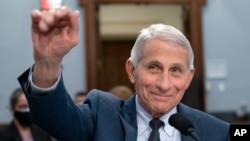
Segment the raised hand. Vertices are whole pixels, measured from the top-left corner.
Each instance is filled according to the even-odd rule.
[[[62,7],[57,9],[52,9],[48,11],[42,11],[34,10],[31,15],[32,21],[32,36],[34,53],[34,57],[35,63],[33,75],[33,81],[37,86],[42,87],[48,87],[52,85],[57,79],[63,57],[78,43],[79,39],[78,35],[79,27],[79,11],[72,12],[68,7]]]

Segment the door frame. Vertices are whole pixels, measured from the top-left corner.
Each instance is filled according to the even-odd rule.
[[[99,58],[99,54],[100,50],[98,46],[99,46],[100,42],[99,32],[98,15],[98,11],[97,9],[100,4],[136,4],[140,3],[157,4],[188,4],[190,9],[188,17],[189,19],[189,24],[188,28],[190,36],[189,39],[193,49],[195,57],[195,66],[199,73],[203,88],[201,96],[201,103],[203,103],[201,109],[205,110],[205,103],[204,80],[203,49],[202,44],[203,46],[202,37],[202,8],[205,4],[207,0],[79,0],[80,4],[84,8],[85,37],[86,45],[85,43],[86,51],[86,65],[87,79],[86,77],[87,85],[87,90],[90,90],[94,88],[99,88],[100,84],[99,79],[100,79],[98,74],[100,70],[101,66],[101,61]]]

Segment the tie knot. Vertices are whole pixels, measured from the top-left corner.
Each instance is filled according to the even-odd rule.
[[[152,129],[153,130],[157,130],[162,126],[165,124],[160,120],[157,118],[155,118],[151,120],[149,124],[149,125]]]

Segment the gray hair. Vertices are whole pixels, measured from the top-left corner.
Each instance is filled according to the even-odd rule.
[[[154,24],[146,28],[142,29],[139,34],[131,51],[130,58],[131,61],[135,68],[138,64],[142,57],[143,53],[143,47],[146,43],[148,41],[152,39],[160,39],[167,42],[177,45],[178,45],[184,48],[188,51],[188,62],[187,62],[190,69],[194,67],[193,65],[194,57],[193,51],[189,41],[188,40],[184,35],[182,35],[184,34],[174,27],[169,25],[159,24]]]

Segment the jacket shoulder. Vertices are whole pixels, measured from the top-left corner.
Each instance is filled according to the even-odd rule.
[[[208,138],[215,139],[228,139],[229,133],[229,128],[230,124],[229,123],[218,118],[212,115],[202,111],[195,109],[194,109],[183,104],[179,104],[177,109],[180,114],[182,114],[190,120],[194,125],[194,127],[198,135],[204,139],[206,138],[207,140]]]
[[[111,93],[100,90],[94,89],[90,91],[87,95],[86,99],[84,103],[87,104],[96,104],[101,105],[99,104],[113,107],[121,108],[125,101],[123,100]]]

